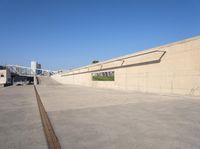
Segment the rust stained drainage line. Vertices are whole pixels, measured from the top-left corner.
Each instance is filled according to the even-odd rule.
[[[48,117],[48,116],[47,112],[46,112],[44,107],[42,103],[39,95],[35,86],[34,87],[34,88],[37,100],[39,110],[40,114],[43,127],[44,132],[45,134],[49,149],[61,149],[61,147],[58,139],[55,133],[51,123]]]

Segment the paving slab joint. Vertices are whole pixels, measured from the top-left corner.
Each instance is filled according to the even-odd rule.
[[[46,112],[41,100],[37,90],[34,84],[34,88],[35,92],[38,105],[40,115],[43,128],[47,142],[48,146],[49,149],[61,149],[61,147],[58,139],[56,135],[50,120],[48,116],[47,112]]]

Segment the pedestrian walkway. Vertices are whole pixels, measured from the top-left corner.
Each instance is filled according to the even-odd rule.
[[[186,149],[191,148],[196,149],[200,149],[200,119],[199,115],[200,111],[200,99],[197,97],[170,95],[165,95],[149,94],[134,92],[128,92],[95,88],[70,85],[50,84],[45,84],[46,79],[42,85],[38,85],[37,88],[45,108],[49,116],[62,148],[68,149],[131,149],[135,148],[142,149],[146,148],[151,149],[159,148],[166,149],[179,148]]]
[[[44,134],[40,117],[37,105],[37,103],[34,91],[33,86],[14,86],[12,87],[0,88],[0,148],[3,149],[47,149],[47,146]]]

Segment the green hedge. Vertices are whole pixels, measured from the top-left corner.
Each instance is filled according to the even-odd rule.
[[[92,80],[95,81],[114,81],[114,76],[92,76]]]

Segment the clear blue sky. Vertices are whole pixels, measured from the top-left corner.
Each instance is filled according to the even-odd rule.
[[[29,66],[31,60],[36,60],[40,62],[44,68],[52,70],[73,68],[89,64],[93,60],[100,60],[100,61],[127,54],[153,47],[176,41],[195,36],[200,34],[200,0],[64,0],[0,0],[0,64],[17,64]]]

